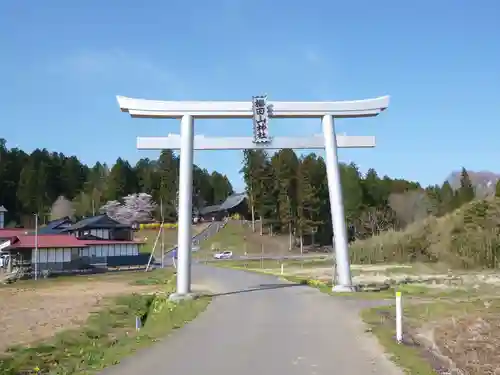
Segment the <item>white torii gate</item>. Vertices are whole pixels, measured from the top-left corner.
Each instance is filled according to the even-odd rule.
[[[356,101],[312,102],[272,102],[268,104],[266,97],[255,97],[253,101],[244,102],[228,101],[161,101],[129,98],[121,96],[116,96],[122,112],[128,112],[131,117],[144,118],[160,118],[181,119],[181,134],[164,137],[137,137],[137,148],[153,150],[170,149],[180,149],[179,204],[177,288],[172,298],[176,299],[189,297],[191,293],[192,195],[193,150],[275,149],[287,148],[300,149],[325,149],[326,163],[338,279],[338,283],[332,287],[334,292],[355,291],[351,278],[347,235],[338,161],[337,148],[360,148],[375,147],[375,136],[335,136],[334,118],[370,117],[378,115],[389,106],[389,96]],[[255,124],[261,122],[265,123],[264,132],[258,137],[223,137],[211,138],[194,135],[194,118],[226,119],[231,118],[254,118],[254,132]],[[297,138],[283,137],[268,138],[267,133],[267,118],[322,118],[323,135]],[[265,115],[256,119],[256,98],[264,99],[259,108]]]

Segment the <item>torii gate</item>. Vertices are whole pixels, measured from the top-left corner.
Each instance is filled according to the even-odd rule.
[[[310,102],[267,102],[267,96],[254,97],[252,101],[245,102],[227,101],[161,101],[129,98],[121,96],[116,96],[122,112],[128,112],[132,118],[172,118],[181,120],[181,134],[164,137],[137,137],[137,148],[151,150],[180,149],[178,252],[177,279],[176,292],[171,299],[188,298],[191,294],[192,197],[193,150],[277,149],[285,148],[302,149],[325,149],[326,164],[337,267],[338,282],[332,289],[339,292],[355,291],[351,277],[347,235],[338,161],[337,148],[368,148],[375,147],[375,136],[335,136],[334,118],[370,117],[378,115],[389,106],[389,96],[356,101]],[[222,137],[212,138],[194,135],[194,118],[228,119],[233,118],[254,118],[254,137]],[[323,135],[297,138],[285,137],[269,138],[268,131],[268,118],[322,118]]]

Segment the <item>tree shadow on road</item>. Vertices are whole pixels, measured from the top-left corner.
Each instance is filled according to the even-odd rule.
[[[201,297],[215,297],[231,295],[252,292],[270,290],[293,287],[306,286],[301,283],[289,283],[287,284],[260,284],[256,286],[245,288],[247,289],[238,290],[229,292],[219,293],[207,293],[202,295]]]

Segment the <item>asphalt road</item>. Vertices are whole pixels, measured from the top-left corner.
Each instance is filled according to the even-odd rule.
[[[330,297],[313,288],[278,281],[276,277],[196,264],[192,266],[194,284],[217,293],[207,310],[191,323],[149,348],[138,352],[120,363],[103,371],[105,375],[168,374],[196,375],[203,374],[231,375],[276,375],[280,374],[293,375],[388,375],[403,374],[384,355],[376,340],[365,332],[358,317],[359,309],[375,302]]]
[[[311,259],[325,259],[332,258],[332,256],[328,254],[316,253],[318,254],[289,255],[285,256],[277,255],[273,255],[265,254],[261,256],[257,255],[249,256],[241,256],[233,255],[233,257],[229,259],[223,259],[211,260],[208,262],[215,261],[217,262],[222,261],[247,260],[262,260],[260,259],[267,260],[298,260],[302,259],[306,260]]]

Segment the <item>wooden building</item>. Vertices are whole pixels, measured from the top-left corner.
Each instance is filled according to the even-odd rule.
[[[0,252],[9,259],[9,268],[23,268],[30,269],[33,273],[35,262],[40,273],[46,272],[51,273],[72,272],[97,268],[143,265],[147,263],[149,254],[141,254],[140,248],[144,243],[133,240],[133,232],[131,227],[121,224],[105,215],[99,215],[94,217],[84,219],[76,223],[72,223],[68,218],[56,220],[41,228],[36,236],[33,230],[22,229],[6,230],[0,230]]]
[[[199,210],[199,214],[203,221],[220,221],[227,217],[237,213],[244,217],[248,216],[247,197],[246,193],[241,193],[237,194],[230,195],[222,204],[218,205],[207,206]]]

